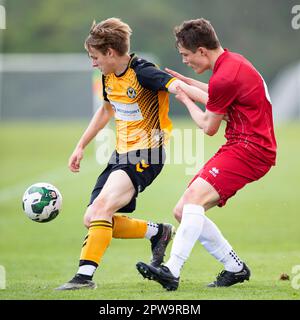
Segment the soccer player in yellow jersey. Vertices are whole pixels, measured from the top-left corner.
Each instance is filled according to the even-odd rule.
[[[93,275],[113,237],[114,238],[146,238],[151,241],[152,257],[151,264],[158,267],[163,261],[165,251],[174,231],[174,227],[170,224],[149,222],[128,217],[119,213],[129,213],[134,211],[138,194],[151,184],[163,168],[165,158],[164,145],[170,135],[172,124],[168,116],[169,105],[168,92],[176,93],[176,89],[179,84],[187,91],[197,94],[197,88],[192,88],[163,71],[159,69],[152,63],[129,53],[131,29],[127,24],[116,18],[111,18],[98,23],[94,23],[85,42],[85,46],[94,65],[102,71],[103,93],[104,102],[95,114],[86,130],[82,136],[69,160],[69,167],[72,172],[79,172],[81,162],[85,148],[101,129],[114,117],[116,122],[117,143],[116,148],[106,168],[100,175],[92,192],[89,205],[84,216],[84,224],[89,230],[82,247],[78,271],[73,279],[59,287],[58,290],[71,290],[85,288],[95,289],[96,285],[92,280]]]

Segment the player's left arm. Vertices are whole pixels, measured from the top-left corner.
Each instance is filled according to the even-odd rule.
[[[187,77],[181,74],[180,73],[168,68],[165,68],[165,71],[172,75],[174,77],[180,80],[189,85],[200,88],[202,90],[207,93],[208,91],[208,84],[194,79],[192,78]]]
[[[139,67],[137,71],[137,76],[140,84],[148,89],[155,91],[163,90],[174,94],[178,94],[177,88],[181,87],[189,97],[191,100],[199,102],[206,105],[208,98],[208,93],[198,87],[188,84],[180,80],[173,77],[169,74],[159,69],[150,63],[145,63]]]
[[[198,87],[193,86],[186,83],[180,80],[177,79],[172,81],[168,87],[168,91],[171,93],[176,94],[178,93],[177,87],[183,89],[185,93],[191,100],[199,102],[204,105],[206,105],[208,100],[208,93]]]
[[[206,105],[208,101],[208,93],[202,90],[198,87],[192,86],[180,80],[173,77],[167,73],[157,68],[153,65],[149,63],[146,63],[139,68],[137,73],[138,79],[142,86],[155,91],[162,90],[166,90],[171,93],[175,94],[177,99],[178,99],[186,105],[193,119],[199,127],[203,129],[206,134],[213,135],[218,131],[220,124],[224,117],[224,114],[219,115],[208,111],[204,112],[193,102],[196,101]]]
[[[146,88],[155,91],[167,91],[174,94],[177,94],[177,87],[180,86],[192,100],[197,101],[205,105],[208,100],[208,93],[202,90],[198,87],[188,84],[181,80],[176,78],[162,70],[161,70],[149,62],[145,62],[138,67],[136,71],[138,80],[141,85]]]
[[[206,110],[205,112],[200,109],[194,102],[179,85],[176,90],[177,91],[176,98],[184,104],[185,104],[192,118],[199,128],[203,129],[205,134],[212,136],[217,133],[221,123],[224,118],[224,114],[219,114]],[[203,98],[204,100],[204,95]]]

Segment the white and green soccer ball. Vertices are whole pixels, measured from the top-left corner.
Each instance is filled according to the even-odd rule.
[[[25,213],[31,220],[42,223],[50,221],[57,217],[61,209],[62,203],[62,196],[58,189],[52,185],[48,183],[37,183],[30,186],[25,192],[23,196],[23,209]]]

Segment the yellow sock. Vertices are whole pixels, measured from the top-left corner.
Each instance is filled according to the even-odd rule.
[[[80,263],[87,261],[91,261],[98,265],[100,261],[111,241],[112,237],[112,223],[108,221],[104,220],[95,220],[91,221],[88,233],[84,241],[80,257]]]
[[[147,221],[142,220],[138,219],[133,219],[128,217],[124,215],[114,215],[113,218],[113,229],[112,234],[113,238],[134,239],[140,238],[144,238],[145,235],[147,230]]]

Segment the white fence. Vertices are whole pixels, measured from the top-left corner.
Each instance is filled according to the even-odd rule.
[[[92,74],[93,70],[89,59],[86,54],[10,54],[8,55],[0,55],[0,119],[4,120],[11,119],[25,118],[29,119],[46,118],[56,118],[68,119],[86,117],[90,117],[93,111]]]

